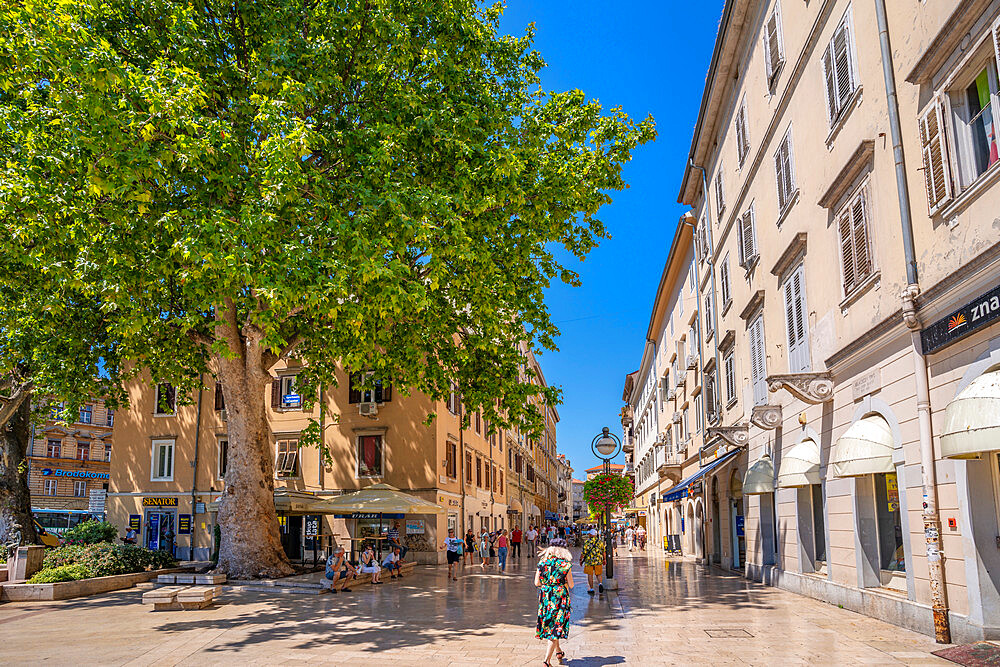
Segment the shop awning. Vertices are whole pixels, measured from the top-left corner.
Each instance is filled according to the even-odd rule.
[[[820,484],[820,447],[813,439],[806,439],[791,448],[788,452],[782,454],[778,477],[778,486],[784,488],[799,487]]]
[[[323,509],[326,498],[318,496],[314,493],[284,488],[274,489],[273,497],[276,511],[285,514],[330,514]],[[219,508],[220,498],[207,504],[206,508],[208,512],[217,512]]]
[[[687,497],[691,485],[706,474],[718,467],[731,460],[740,453],[743,449],[733,449],[708,464],[704,466],[695,473],[679,483],[669,491],[663,495],[663,502],[669,502]]]
[[[1000,450],[1000,368],[979,376],[953,399],[946,408],[944,423],[941,439],[941,456],[952,458],[975,458],[984,452]]]
[[[836,477],[846,477],[895,472],[892,457],[894,442],[891,430],[885,419],[878,415],[869,415],[854,423],[838,440],[833,449],[830,462]]]
[[[386,514],[435,514],[447,512],[444,508],[432,502],[402,492],[388,484],[375,484],[361,490],[326,499],[323,504],[324,513],[329,514],[371,513]]]
[[[742,490],[745,495],[757,495],[769,493],[773,493],[775,489],[774,478],[774,469],[772,460],[768,454],[764,454],[762,457],[749,466],[745,476]]]
[[[516,499],[510,499],[508,506],[508,512],[522,512],[523,510],[522,504]]]

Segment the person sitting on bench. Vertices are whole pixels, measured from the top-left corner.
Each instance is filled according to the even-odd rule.
[[[392,579],[400,578],[402,577],[401,568],[401,562],[400,547],[394,547],[390,553],[382,560],[382,568],[389,572]]]
[[[408,548],[404,546],[400,540],[399,532],[400,526],[399,521],[395,521],[392,527],[388,530],[386,535],[387,539],[387,545],[391,548],[389,549],[398,548],[401,552],[401,559],[404,559],[409,550]]]
[[[325,575],[326,579],[331,582],[330,587],[332,593],[337,593],[336,584],[338,580],[343,580],[341,591],[347,592],[351,592],[351,589],[347,588],[348,577],[350,576],[356,579],[358,572],[346,557],[344,548],[339,546],[334,548],[333,552],[327,557]]]
[[[360,558],[358,570],[362,573],[371,574],[371,583],[374,585],[381,584],[380,575],[381,569],[378,563],[372,544],[368,542]]]

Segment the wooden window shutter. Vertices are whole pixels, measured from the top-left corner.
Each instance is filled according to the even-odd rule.
[[[766,369],[763,329],[763,316],[758,316],[751,326],[750,334],[751,356],[751,367],[752,385],[755,405],[760,405],[767,402]]]
[[[834,65],[833,46],[832,41],[825,50],[822,58],[829,121],[832,126],[838,116],[839,111],[837,99],[837,95],[836,74]]]
[[[919,129],[929,213],[932,217],[938,210],[952,198],[952,187],[946,149],[943,102],[939,98],[934,100],[919,120]]]
[[[803,268],[801,265],[787,280],[784,287],[784,295],[786,314],[786,321],[788,340],[788,359],[790,372],[801,372],[809,369],[809,360],[804,293],[804,277]]]
[[[351,373],[349,376],[349,403],[352,404],[360,403],[362,399],[361,392],[357,385],[361,379],[359,373]]]
[[[855,268],[854,253],[854,246],[852,235],[851,207],[849,205],[842,213],[839,219],[838,224],[841,237],[841,243],[844,292],[845,296],[851,293],[857,285],[857,276]]]
[[[392,383],[387,381],[382,383],[381,387],[382,391],[382,402],[390,402],[392,399]]]
[[[780,21],[777,8],[775,8],[765,25],[764,36],[764,50],[768,84],[769,87],[773,85],[774,78],[783,62],[783,56],[781,47],[780,32]]]
[[[741,222],[739,232],[739,239],[741,251],[741,265],[747,267],[753,261],[757,254],[755,241],[753,208],[752,207],[744,213]]]
[[[717,215],[721,216],[725,208],[723,173],[722,165],[720,165],[719,170],[716,176],[715,184],[717,208]]]
[[[225,409],[225,403],[223,390],[221,382],[217,381],[215,385],[214,400],[214,410],[221,410]]]
[[[787,203],[786,193],[787,187],[784,178],[786,171],[783,163],[785,158],[784,153],[785,143],[783,139],[775,154],[774,159],[777,189],[779,212],[784,210]]]
[[[746,106],[744,101],[741,105],[737,113],[736,122],[736,132],[738,156],[741,168],[749,151],[749,140],[746,115]]]
[[[856,279],[860,283],[873,273],[873,265],[869,234],[868,233],[868,214],[865,194],[863,190],[858,196],[852,208]]]
[[[720,273],[721,293],[724,305],[730,302],[731,298],[729,276],[729,261],[727,257],[723,262],[720,268]]]
[[[833,42],[833,53],[836,72],[838,103],[838,116],[854,89],[851,56],[851,44],[849,23],[845,20],[836,31]]]
[[[273,379],[271,385],[271,406],[274,410],[280,408],[281,402],[281,383],[280,379]]]

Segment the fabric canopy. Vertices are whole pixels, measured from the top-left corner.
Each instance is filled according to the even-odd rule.
[[[325,499],[309,492],[284,488],[274,489],[273,497],[276,511],[285,514],[319,514],[330,513],[323,510]],[[220,498],[207,504],[206,508],[208,512],[217,512],[219,508]]]
[[[759,495],[769,493],[773,493],[775,489],[774,478],[774,467],[771,458],[768,454],[764,454],[762,457],[749,466],[744,479],[743,492],[746,495]]]
[[[812,438],[807,438],[794,446],[787,452],[782,455],[778,476],[778,487],[786,488],[807,486],[821,483],[820,474],[820,447]]]
[[[364,489],[328,499],[323,502],[324,513],[341,514],[356,512],[369,513],[436,514],[445,513],[445,509],[436,504],[402,492],[388,484],[375,484]]]
[[[733,449],[703,467],[698,471],[676,485],[663,495],[663,502],[668,502],[681,499],[687,496],[690,485],[712,470],[731,460],[740,453],[743,449]]]
[[[892,457],[894,441],[890,427],[882,416],[875,414],[865,417],[851,425],[836,443],[833,449],[830,462],[837,477],[845,477],[894,472]]]
[[[508,506],[508,512],[522,512],[523,510],[521,503],[516,499],[511,499]]]
[[[946,409],[941,439],[941,456],[952,458],[975,458],[984,452],[1000,450],[1000,369],[979,376],[950,402]]]

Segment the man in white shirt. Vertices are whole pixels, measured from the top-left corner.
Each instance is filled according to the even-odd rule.
[[[538,532],[532,524],[525,535],[528,545],[528,557],[533,559],[536,555],[536,547],[538,536]]]
[[[400,547],[396,546],[391,551],[382,561],[382,568],[389,572],[392,579],[400,578],[402,577],[400,564],[401,560],[401,552]]]
[[[635,532],[630,524],[625,532],[625,539],[628,546],[629,551],[632,552],[633,548]]]

